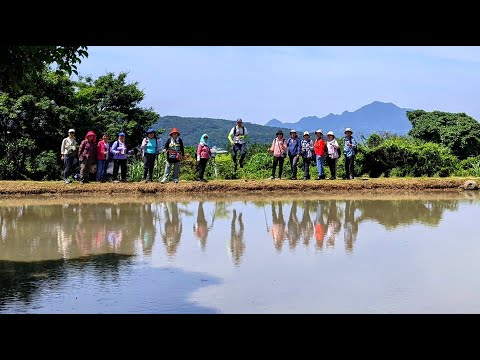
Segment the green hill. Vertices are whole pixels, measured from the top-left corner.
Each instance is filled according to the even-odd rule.
[[[185,146],[197,146],[200,138],[206,132],[209,136],[209,142],[211,146],[224,147],[228,144],[228,134],[233,126],[235,126],[235,120],[204,118],[183,117],[175,116],[165,116],[160,118],[158,122],[152,127],[157,130],[165,128],[165,134],[161,137],[165,140],[172,128],[176,126],[179,130]],[[249,133],[249,143],[258,143],[265,144],[270,143],[275,138],[275,134],[277,129],[272,127],[244,122],[245,127]],[[281,128],[287,138],[291,129]]]

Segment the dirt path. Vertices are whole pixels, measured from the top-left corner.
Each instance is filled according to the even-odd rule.
[[[157,183],[96,183],[82,184],[74,183],[68,184],[58,181],[37,182],[33,181],[0,181],[0,195],[9,197],[23,195],[58,194],[86,195],[91,194],[99,195],[122,194],[130,195],[147,194],[183,195],[200,194],[215,194],[232,195],[236,197],[242,197],[242,195],[262,195],[283,193],[287,192],[304,193],[308,192],[317,194],[324,193],[412,193],[430,191],[438,192],[449,191],[464,191],[462,187],[466,180],[473,180],[480,184],[480,178],[451,178],[394,178],[340,180],[313,180],[305,181],[299,180],[295,181],[287,180],[229,180],[211,181],[207,183],[201,183],[193,181],[182,181],[178,184],[169,183],[165,184]]]

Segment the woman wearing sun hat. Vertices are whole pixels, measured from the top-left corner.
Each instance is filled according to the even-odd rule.
[[[142,151],[142,158],[144,163],[144,167],[143,182],[149,182],[153,181],[153,176],[155,161],[160,151],[160,146],[159,141],[156,137],[155,129],[151,128],[147,130],[147,136],[144,138],[140,147]]]
[[[312,140],[310,140],[310,135],[308,131],[303,132],[303,139],[301,142],[301,153],[303,160],[303,164],[304,178],[302,179],[306,180],[310,179],[310,162],[313,157],[314,145]]]
[[[346,179],[354,179],[354,161],[357,149],[357,143],[354,137],[352,136],[353,132],[351,128],[345,128],[344,148],[345,160]]]
[[[127,182],[127,147],[125,141],[125,134],[126,133],[122,132],[118,134],[118,140],[114,142],[111,148],[111,152],[113,155],[114,166],[113,173],[113,178],[114,182],[118,182],[118,173],[120,167],[121,173],[121,182]]]
[[[287,141],[288,150],[288,154],[290,162],[291,168],[292,173],[291,180],[296,180],[297,176],[297,165],[301,150],[301,141],[298,137],[296,132],[293,128],[291,131],[290,129],[290,137]]]
[[[336,168],[339,155],[338,151],[339,147],[339,145],[337,141],[333,132],[334,131],[329,131],[327,134],[327,145],[328,155],[327,160],[328,158],[328,163],[331,175],[330,180],[332,180],[336,179]]]
[[[179,183],[180,162],[184,155],[184,147],[182,139],[180,137],[180,133],[177,128],[173,128],[170,133],[170,138],[166,142],[163,151],[167,157],[165,170],[163,178],[161,183],[166,183],[170,172],[172,165],[174,169],[173,177],[174,179],[174,183]]]
[[[286,139],[284,139],[282,130],[278,130],[276,133],[276,138],[272,141],[272,145],[267,151],[273,153],[274,157],[273,161],[272,174],[270,179],[274,179],[277,165],[278,163],[279,169],[279,174],[278,178],[281,179],[282,177],[284,161],[287,151],[287,143]]]
[[[68,130],[68,136],[63,139],[61,146],[61,158],[64,162],[65,167],[64,170],[64,183],[70,183],[69,177],[76,159],[77,153],[77,142],[75,138],[75,131],[73,128]]]

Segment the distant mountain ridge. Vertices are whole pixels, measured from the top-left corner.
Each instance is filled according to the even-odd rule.
[[[345,127],[350,127],[356,135],[361,135],[368,136],[371,134],[386,131],[400,135],[406,135],[412,126],[406,116],[406,112],[413,109],[401,108],[392,103],[387,103],[375,101],[370,104],[364,106],[352,112],[346,111],[339,115],[331,113],[324,117],[310,116],[301,118],[298,122],[292,123],[283,123],[277,119],[273,119],[267,122],[264,126],[275,127],[284,127],[294,129],[297,131],[314,131],[318,129],[322,129],[324,133],[331,130],[336,134],[343,134]]]

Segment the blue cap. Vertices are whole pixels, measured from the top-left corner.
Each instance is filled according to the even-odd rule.
[[[125,136],[125,134],[126,133],[122,132],[117,135],[119,136]]]
[[[155,133],[155,130],[153,128],[149,128],[151,129],[148,129],[146,133],[148,134],[149,133]]]

